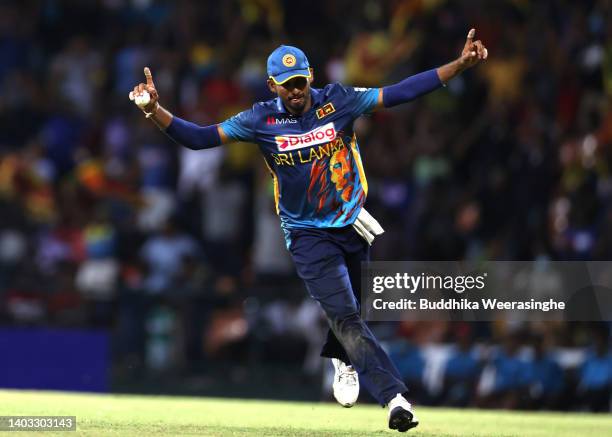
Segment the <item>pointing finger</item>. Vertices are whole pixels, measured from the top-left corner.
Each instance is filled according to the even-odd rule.
[[[151,72],[149,68],[148,67],[144,67],[144,74],[146,79],[147,85],[154,86],[154,85]]]
[[[467,38],[467,43],[471,43],[473,41],[475,34],[475,29],[473,28],[472,27],[468,33]]]

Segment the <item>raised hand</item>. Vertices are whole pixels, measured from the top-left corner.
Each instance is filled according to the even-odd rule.
[[[488,52],[486,48],[480,40],[474,41],[475,33],[476,32],[473,27],[468,33],[464,47],[461,54],[460,61],[463,68],[468,68],[473,66],[477,64],[483,60],[486,60],[488,56]]]
[[[157,91],[155,87],[150,69],[145,66],[144,72],[146,83],[141,83],[134,87],[133,91],[129,92],[129,99],[133,101],[146,113],[151,113],[155,111],[159,98]]]

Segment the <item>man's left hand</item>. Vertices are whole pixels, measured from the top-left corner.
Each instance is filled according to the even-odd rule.
[[[462,67],[467,68],[471,67],[477,64],[483,60],[486,60],[488,56],[488,52],[486,48],[480,40],[474,41],[475,31],[473,27],[468,33],[464,47],[461,54],[460,61]]]

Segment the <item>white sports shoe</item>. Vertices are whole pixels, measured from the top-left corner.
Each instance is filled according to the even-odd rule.
[[[405,432],[412,428],[418,426],[419,422],[412,408],[412,406],[400,393],[388,403],[389,413],[389,428],[398,430],[400,432]]]
[[[350,408],[355,404],[359,395],[359,381],[357,372],[353,367],[336,358],[331,358],[335,371],[333,386],[333,393],[335,398],[343,407]]]

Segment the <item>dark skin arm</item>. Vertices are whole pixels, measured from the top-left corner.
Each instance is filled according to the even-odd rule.
[[[445,84],[453,78],[460,74],[465,70],[476,65],[488,57],[488,52],[486,48],[480,40],[474,41],[475,31],[473,27],[468,33],[465,44],[460,57],[453,61],[438,68],[437,69],[438,76],[443,84]],[[378,98],[378,101],[375,110],[384,108],[383,99],[383,91],[380,87]]]

